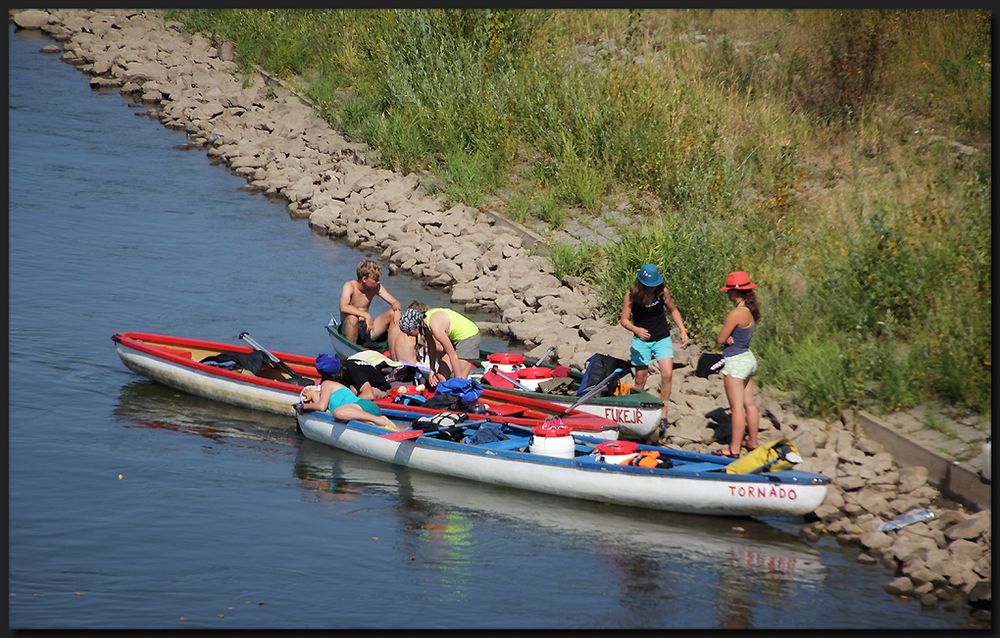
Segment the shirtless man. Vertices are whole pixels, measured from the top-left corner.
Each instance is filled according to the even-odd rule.
[[[373,260],[363,260],[356,269],[357,279],[345,282],[340,296],[341,328],[342,334],[353,342],[360,343],[381,338],[392,320],[393,310],[400,310],[400,303],[380,283],[381,269]],[[390,305],[390,309],[373,320],[369,311],[370,305],[375,296],[379,296]]]

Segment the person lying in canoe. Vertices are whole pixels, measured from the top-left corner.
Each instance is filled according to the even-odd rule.
[[[480,354],[480,332],[478,327],[472,320],[457,312],[448,308],[430,308],[416,301],[407,309],[423,314],[412,314],[412,318],[419,318],[419,322],[401,320],[401,329],[409,335],[425,334],[425,340],[429,347],[428,352],[431,370],[436,370],[435,380],[439,382],[451,377],[458,378],[468,378],[469,373],[476,367]],[[440,364],[446,364],[452,374],[442,373]]]
[[[362,344],[381,339],[386,332],[393,315],[393,310],[399,311],[401,307],[399,301],[380,284],[381,268],[372,260],[368,259],[359,263],[356,270],[356,280],[350,280],[344,283],[340,297],[341,327],[342,334],[354,343]],[[370,313],[370,304],[377,295],[390,304],[390,309],[373,319]]]
[[[323,353],[316,357],[316,368],[322,377],[318,391],[314,385],[302,390],[302,409],[311,411],[328,410],[339,420],[356,420],[394,430],[400,429],[389,418],[383,415],[379,406],[369,398],[361,398],[342,382],[344,378],[344,370],[337,355]]]

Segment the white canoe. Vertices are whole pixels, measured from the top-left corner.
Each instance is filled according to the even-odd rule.
[[[821,475],[794,470],[748,474],[729,474],[724,471],[730,459],[655,446],[639,445],[640,450],[660,453],[662,459],[668,459],[673,466],[649,468],[600,461],[601,456],[589,453],[600,440],[590,437],[574,436],[576,451],[573,458],[558,458],[528,451],[531,431],[509,425],[510,439],[496,443],[477,445],[442,439],[426,433],[415,438],[399,440],[382,428],[354,421],[340,422],[327,413],[310,412],[297,416],[299,427],[307,438],[366,457],[420,470],[503,486],[633,507],[689,513],[731,516],[800,516],[811,512],[823,502],[830,479]],[[389,409],[385,414],[405,425],[415,415]]]
[[[289,416],[295,415],[294,407],[299,401],[302,387],[286,372],[274,366],[265,366],[256,374],[232,371],[200,362],[204,358],[224,352],[253,353],[252,347],[167,335],[135,332],[115,333],[112,337],[121,361],[133,372],[178,390],[227,404]],[[562,412],[565,406],[528,397],[513,396],[487,387],[478,401],[493,414],[468,414],[470,420],[499,418],[516,425],[535,425]],[[559,417],[577,432],[609,440],[618,439],[618,426],[611,420],[593,417],[579,408]],[[274,355],[295,373],[311,379],[318,376],[314,363],[314,357],[274,350]],[[413,406],[406,409],[428,415],[439,413],[440,409]],[[399,407],[386,397],[375,402],[384,408]]]

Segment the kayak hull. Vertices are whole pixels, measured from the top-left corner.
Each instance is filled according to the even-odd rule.
[[[594,454],[583,454],[571,459],[551,457],[519,450],[497,449],[431,438],[425,435],[406,440],[385,439],[385,429],[353,421],[341,422],[324,413],[305,413],[297,416],[301,431],[309,439],[368,458],[437,474],[564,497],[590,500],[637,508],[726,516],[803,516],[823,503],[829,479],[820,475],[790,470],[762,475],[725,474],[726,459],[661,447],[639,446],[644,450],[654,450],[675,463],[669,470],[599,462]],[[574,437],[579,448],[597,441],[588,437]]]
[[[231,344],[149,333],[127,332],[113,335],[117,353],[126,367],[140,375],[186,393],[236,406],[288,416],[295,416],[294,406],[299,403],[302,386],[291,382],[291,375],[274,368],[264,369],[257,375],[232,371],[199,362],[204,358],[223,351],[245,353],[253,352],[252,348]],[[480,400],[484,408],[491,408],[503,413],[505,422],[517,425],[536,425],[562,411],[565,406],[525,397],[514,397],[486,387]],[[561,418],[577,432],[607,440],[616,440],[619,435],[618,426],[612,421],[599,417],[595,418],[580,410],[575,410]],[[313,357],[276,351],[274,355],[284,362],[294,372],[310,379],[318,377]],[[415,406],[408,408],[428,416],[442,410]],[[399,408],[387,398],[375,401],[383,408]],[[488,414],[470,414],[469,418],[475,420],[500,417]]]

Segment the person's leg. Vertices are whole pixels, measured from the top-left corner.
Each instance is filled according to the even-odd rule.
[[[476,361],[467,359],[459,359],[459,370],[456,375],[457,377],[462,378],[468,378],[472,370],[476,367],[477,363]]]
[[[746,421],[747,435],[747,446],[748,450],[754,450],[758,445],[759,420],[760,418],[759,410],[756,405],[753,375],[746,380],[743,392],[743,404]]]
[[[652,358],[649,344],[634,337],[630,348],[630,361],[635,369],[634,377],[636,390],[644,390],[649,374],[648,366]]]
[[[459,361],[458,368],[455,372],[456,377],[461,378],[467,378],[473,369],[477,367],[480,354],[481,335],[477,334],[469,338],[461,340],[454,344]]]
[[[660,397],[663,403],[661,414],[661,419],[667,419],[669,402],[672,388],[673,364],[673,358],[658,360],[661,378],[660,391]]]
[[[373,323],[369,331],[369,339],[373,341],[377,341],[383,338],[387,334],[389,325],[393,322],[393,310],[389,309],[373,319]]]
[[[373,386],[367,381],[365,381],[358,390],[357,395],[359,398],[368,399],[370,400],[375,398],[373,391]]]
[[[731,375],[724,375],[724,382],[725,391],[731,410],[731,438],[729,446],[730,455],[739,455],[745,428],[745,421],[746,417],[743,402],[744,380],[736,378]]]
[[[663,405],[661,411],[661,419],[667,419],[670,399],[672,388],[673,364],[673,358],[672,339],[668,337],[655,342],[652,346],[653,355],[657,360],[660,371],[661,378],[660,389],[660,395]]]
[[[358,326],[359,318],[355,315],[342,315],[341,328],[341,333],[349,340],[354,343],[358,343],[358,336],[359,330]]]

